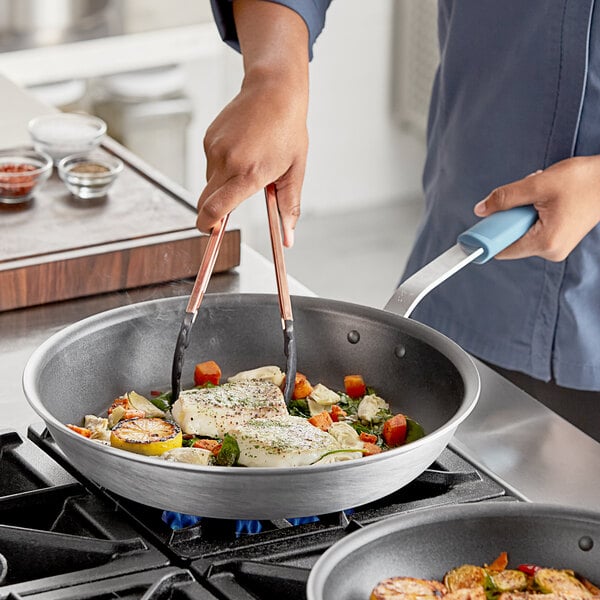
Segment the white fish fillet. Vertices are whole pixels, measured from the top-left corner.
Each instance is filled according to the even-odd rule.
[[[238,464],[250,467],[292,467],[312,464],[321,458],[326,452],[340,448],[338,442],[326,432],[308,423],[306,419],[289,415],[266,419],[262,418],[254,419],[239,427],[228,432],[237,440],[240,451]]]
[[[225,383],[216,387],[187,390],[182,391],[178,399],[172,406],[172,416],[184,433],[219,438],[232,429],[240,426],[252,419],[259,417],[269,418],[288,414],[283,395],[280,389],[271,382],[253,380]]]

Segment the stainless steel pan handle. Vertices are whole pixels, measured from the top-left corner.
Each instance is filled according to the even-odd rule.
[[[422,299],[432,290],[451,276],[472,262],[483,264],[524,235],[537,220],[537,213],[533,206],[527,205],[496,213],[480,221],[459,236],[455,245],[416,272],[399,286],[383,309],[408,318]]]

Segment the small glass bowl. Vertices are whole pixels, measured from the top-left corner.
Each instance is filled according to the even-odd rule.
[[[34,191],[47,180],[52,170],[52,158],[44,153],[26,149],[0,150],[0,203],[16,205],[28,202],[32,198]]]
[[[58,164],[58,174],[70,192],[75,196],[81,199],[93,199],[105,196],[116,179],[123,169],[123,162],[115,157],[99,153],[83,153],[65,157]]]
[[[107,127],[105,122],[101,119],[93,116],[73,113],[58,113],[38,117],[31,120],[28,125],[29,132],[36,150],[45,152],[51,156],[55,164],[66,156],[78,153],[89,152],[97,148],[106,133]]]

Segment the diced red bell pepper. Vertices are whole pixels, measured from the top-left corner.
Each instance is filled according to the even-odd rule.
[[[326,411],[322,411],[324,412],[315,415],[307,420],[314,426],[324,431],[328,431],[331,427],[333,423],[330,414]]]
[[[219,441],[212,439],[197,439],[192,445],[192,447],[204,449],[209,451],[216,455],[220,450],[222,445]]]
[[[359,438],[362,441],[366,443],[371,443],[373,444],[377,442],[377,435],[364,432],[361,432]]]
[[[362,376],[360,375],[348,375],[344,377],[344,385],[345,391],[348,396],[352,398],[358,398],[365,395],[366,391],[366,386]]]
[[[331,411],[330,415],[333,422],[338,422],[348,415],[347,414],[339,405],[335,404],[331,406]]]
[[[395,447],[404,443],[406,439],[407,429],[407,424],[406,417],[400,413],[386,420],[383,426],[382,435],[386,444],[390,447]]]
[[[107,411],[108,415],[112,414],[113,410],[119,406],[121,406],[126,410],[130,409],[130,404],[129,400],[127,396],[121,396],[123,397],[116,398],[111,405]]]
[[[508,564],[508,555],[506,551],[503,551],[489,566],[488,564],[488,569],[494,571],[501,571],[505,570]]]
[[[369,443],[367,442],[363,444],[363,454],[366,456],[377,454],[382,452],[382,448],[373,443]]]
[[[537,571],[541,569],[541,567],[533,564],[521,564],[516,568],[520,571],[530,576],[534,576]]]
[[[67,424],[66,426],[73,431],[85,437],[90,438],[93,432],[89,429],[71,424]]]
[[[309,396],[313,392],[313,387],[308,380],[305,375],[301,373],[297,373],[295,378],[295,382],[294,389],[292,395],[293,399],[303,399]]]
[[[201,386],[210,383],[214,385],[219,385],[222,373],[218,364],[214,361],[211,360],[196,364],[194,372],[194,382],[196,386]]]
[[[145,416],[145,412],[140,410],[132,409],[127,409],[123,415],[122,419],[125,420],[131,419],[144,418]]]

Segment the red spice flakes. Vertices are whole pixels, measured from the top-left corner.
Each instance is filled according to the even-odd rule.
[[[35,166],[29,164],[15,163],[8,163],[6,164],[0,164],[0,195],[15,197],[27,196],[31,191],[35,184],[35,177],[25,173],[37,170]],[[15,174],[24,173],[20,176]],[[8,175],[3,176],[3,172]]]

